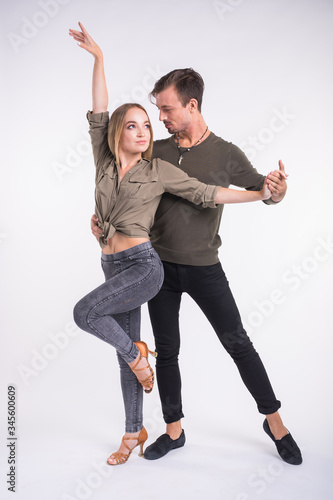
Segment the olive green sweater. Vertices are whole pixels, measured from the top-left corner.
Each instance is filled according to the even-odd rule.
[[[155,221],[150,234],[152,244],[162,260],[175,263],[198,266],[211,265],[218,262],[218,249],[222,243],[218,233],[224,205],[220,205],[215,209],[196,206],[189,202],[167,193],[162,196],[155,217]],[[206,140],[199,144],[189,151],[182,147],[183,159],[180,166],[178,165],[179,151],[172,135],[169,139],[154,141],[153,158],[160,158],[173,164],[191,176],[205,183],[229,187],[230,184],[251,190],[258,190],[262,188],[265,177],[257,172],[241,150],[236,146],[210,133]],[[268,204],[275,203],[268,199]]]

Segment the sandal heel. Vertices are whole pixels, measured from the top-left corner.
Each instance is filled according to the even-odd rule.
[[[150,354],[154,357],[157,358],[157,352],[149,350],[146,343],[142,341],[138,341],[133,343],[137,346],[140,355],[138,360],[136,364],[130,368],[135,374],[138,380],[143,387],[143,388],[146,393],[150,393],[152,391],[154,383],[154,373],[149,363],[148,358],[148,354]],[[139,379],[136,372],[149,369],[150,375],[146,379],[142,380]],[[147,366],[140,368],[136,368],[142,359],[145,358],[147,362]]]
[[[145,443],[141,443],[140,446],[139,458],[140,457],[144,457],[143,448],[143,444]]]
[[[138,437],[137,438],[131,437],[123,437],[122,442],[127,449],[128,449],[129,453],[125,454],[125,453],[116,452],[111,455],[107,461],[108,465],[112,465],[113,466],[126,463],[135,447],[140,445],[140,449],[139,456],[142,457],[144,456],[143,451],[143,446],[148,438],[148,434],[144,426],[143,426]],[[127,445],[126,441],[130,441],[131,440],[137,440],[137,444],[132,448]],[[110,458],[114,459],[117,463],[110,463],[109,460]]]

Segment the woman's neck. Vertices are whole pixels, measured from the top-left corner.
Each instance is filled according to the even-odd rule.
[[[124,171],[126,170],[127,171],[128,170],[137,164],[142,158],[142,157],[141,153],[130,154],[119,151],[120,167],[120,169]]]
[[[119,156],[120,164],[119,169],[120,181],[121,181],[128,171],[136,165],[142,158],[142,157],[141,153],[131,154],[127,154],[120,151],[119,152]]]

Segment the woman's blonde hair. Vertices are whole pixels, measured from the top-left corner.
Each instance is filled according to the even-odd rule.
[[[117,108],[112,114],[109,122],[108,131],[108,141],[109,147],[116,160],[117,164],[120,165],[119,152],[119,143],[125,120],[125,117],[128,110],[136,107],[142,110],[146,113],[147,117],[150,127],[150,140],[149,145],[146,151],[142,155],[144,158],[150,160],[152,155],[153,143],[153,133],[151,123],[148,115],[144,107],[137,103],[125,103]]]

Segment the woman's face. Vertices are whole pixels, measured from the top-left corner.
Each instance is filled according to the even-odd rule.
[[[143,153],[149,148],[151,134],[150,131],[150,125],[147,114],[142,109],[135,107],[128,110],[125,116],[124,124],[119,143],[119,151],[124,153],[131,154]]]

